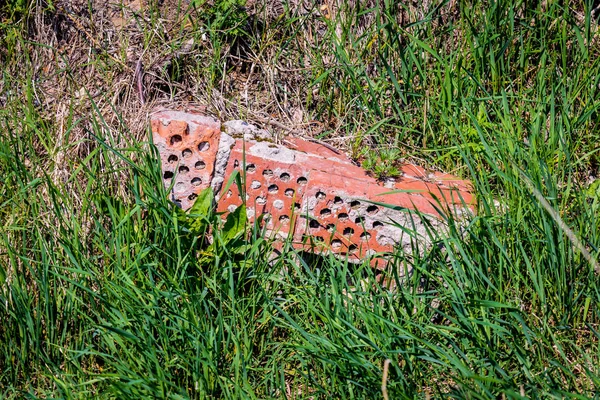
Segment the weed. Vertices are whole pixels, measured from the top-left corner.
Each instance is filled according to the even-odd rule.
[[[191,6],[203,9],[203,18],[206,22],[209,29],[216,31],[225,33],[229,38],[236,37],[247,33],[246,28],[248,16],[245,10],[246,0],[219,0],[210,5],[206,5],[206,1],[200,0],[193,1]]]
[[[400,176],[401,172],[399,167],[401,164],[401,154],[400,150],[396,148],[384,149],[378,152],[370,151],[365,152],[366,159],[362,162],[362,166],[368,171],[372,172],[375,177],[380,180],[384,180],[386,178],[395,178]]]

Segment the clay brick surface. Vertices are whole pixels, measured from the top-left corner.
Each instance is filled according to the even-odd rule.
[[[227,180],[235,172],[239,173],[244,183],[242,195],[234,183],[218,195],[217,209],[226,215],[245,201],[250,221],[261,215],[268,231],[275,239],[291,238],[296,248],[320,252],[329,252],[355,259],[361,259],[369,255],[390,252],[398,245],[408,247],[412,236],[405,231],[412,230],[421,235],[425,235],[425,225],[422,219],[409,211],[416,210],[431,217],[430,226],[434,226],[439,219],[439,211],[459,212],[474,203],[469,182],[447,174],[429,172],[418,166],[406,165],[395,182],[382,185],[346,157],[324,146],[294,137],[286,137],[281,144],[239,138],[234,141],[220,131],[220,124],[212,119],[170,112],[155,115],[152,121],[154,142],[160,150],[166,186],[175,180],[172,192],[173,199],[185,209],[191,207],[194,197],[209,184],[213,176],[219,139],[225,137],[234,144],[227,159],[216,163],[225,165],[224,171],[215,171]],[[199,161],[206,163],[202,169],[191,169]],[[197,185],[192,182],[197,177],[202,181]],[[395,208],[384,207],[381,203],[391,205]]]
[[[171,199],[184,209],[190,208],[193,204],[194,200],[201,191],[209,186],[213,177],[215,160],[221,134],[219,122],[211,118],[176,112],[169,111],[155,114],[151,122],[154,143],[158,149],[161,157],[163,178],[165,186],[171,190]]]

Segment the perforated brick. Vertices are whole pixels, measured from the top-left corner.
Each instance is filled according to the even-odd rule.
[[[212,118],[172,111],[166,111],[154,115],[151,122],[154,143],[160,154],[162,165],[162,171],[165,187],[170,187],[174,179],[175,181],[171,190],[171,199],[184,209],[190,208],[198,194],[204,189],[210,186],[214,173],[215,162],[221,135],[221,126],[220,122]]]
[[[169,111],[156,114],[152,119],[153,137],[161,155],[165,187],[169,187],[175,178],[171,199],[185,209],[189,208],[200,191],[214,181],[217,191],[222,181],[238,170],[243,179],[246,208],[251,221],[261,214],[269,235],[278,239],[290,238],[296,248],[319,252],[330,252],[356,260],[375,254],[390,252],[397,246],[409,247],[414,234],[426,237],[425,217],[429,226],[435,227],[440,221],[440,211],[460,213],[474,202],[468,182],[447,174],[429,172],[419,166],[405,165],[395,183],[381,184],[347,158],[322,145],[294,137],[287,137],[279,144],[268,141],[249,140],[242,135],[236,140],[221,132],[219,122],[209,118]],[[225,215],[244,203],[235,183],[217,195],[217,209]],[[428,217],[417,216],[410,210],[417,210]],[[193,168],[200,162],[204,163],[201,168]],[[199,185],[193,184],[196,178],[200,179]]]

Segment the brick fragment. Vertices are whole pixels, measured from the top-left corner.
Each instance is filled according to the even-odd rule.
[[[214,175],[214,168],[221,132],[220,122],[212,118],[172,111],[166,111],[155,114],[152,118],[151,124],[154,144],[158,148],[162,164],[162,174],[165,186],[171,193],[171,199],[184,209],[190,208],[201,191],[210,185]]]
[[[391,252],[395,246],[410,247],[413,236],[408,231],[425,239],[427,227],[435,227],[440,221],[440,211],[461,211],[473,205],[474,197],[470,191],[470,183],[448,174],[429,172],[421,167],[406,164],[402,169],[402,175],[393,184],[384,186],[371,177],[347,157],[319,144],[294,137],[287,137],[279,144],[262,140],[250,140],[246,134],[234,139],[221,132],[219,121],[210,118],[170,111],[165,111],[152,116],[152,128],[154,141],[161,155],[165,187],[171,188],[172,199],[184,209],[189,209],[199,192],[210,185],[212,179],[228,179],[233,173],[239,173],[244,183],[241,194],[234,183],[217,195],[217,209],[225,216],[245,202],[251,222],[261,215],[268,231],[275,239],[291,238],[296,248],[319,252],[328,252],[358,260],[374,254]],[[423,215],[417,216],[415,210]]]

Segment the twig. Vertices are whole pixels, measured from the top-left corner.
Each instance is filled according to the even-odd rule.
[[[137,61],[134,76],[134,80],[136,81],[138,93],[141,105],[143,106],[145,103],[144,95],[143,80],[143,74],[144,74],[142,62],[141,58]]]
[[[389,366],[392,360],[388,359],[387,358],[384,362],[383,371],[382,382],[381,389],[384,400],[388,400],[389,399],[387,391],[387,383]]]
[[[294,134],[298,136],[303,136],[303,132],[289,127],[275,120],[269,118],[265,118],[249,110],[254,116],[256,118],[262,122],[267,123],[274,126],[285,130],[290,133]]]
[[[321,145],[327,148],[335,153],[339,155],[343,154],[342,153],[334,147],[330,145],[323,141],[308,137],[301,137],[304,139]]]

